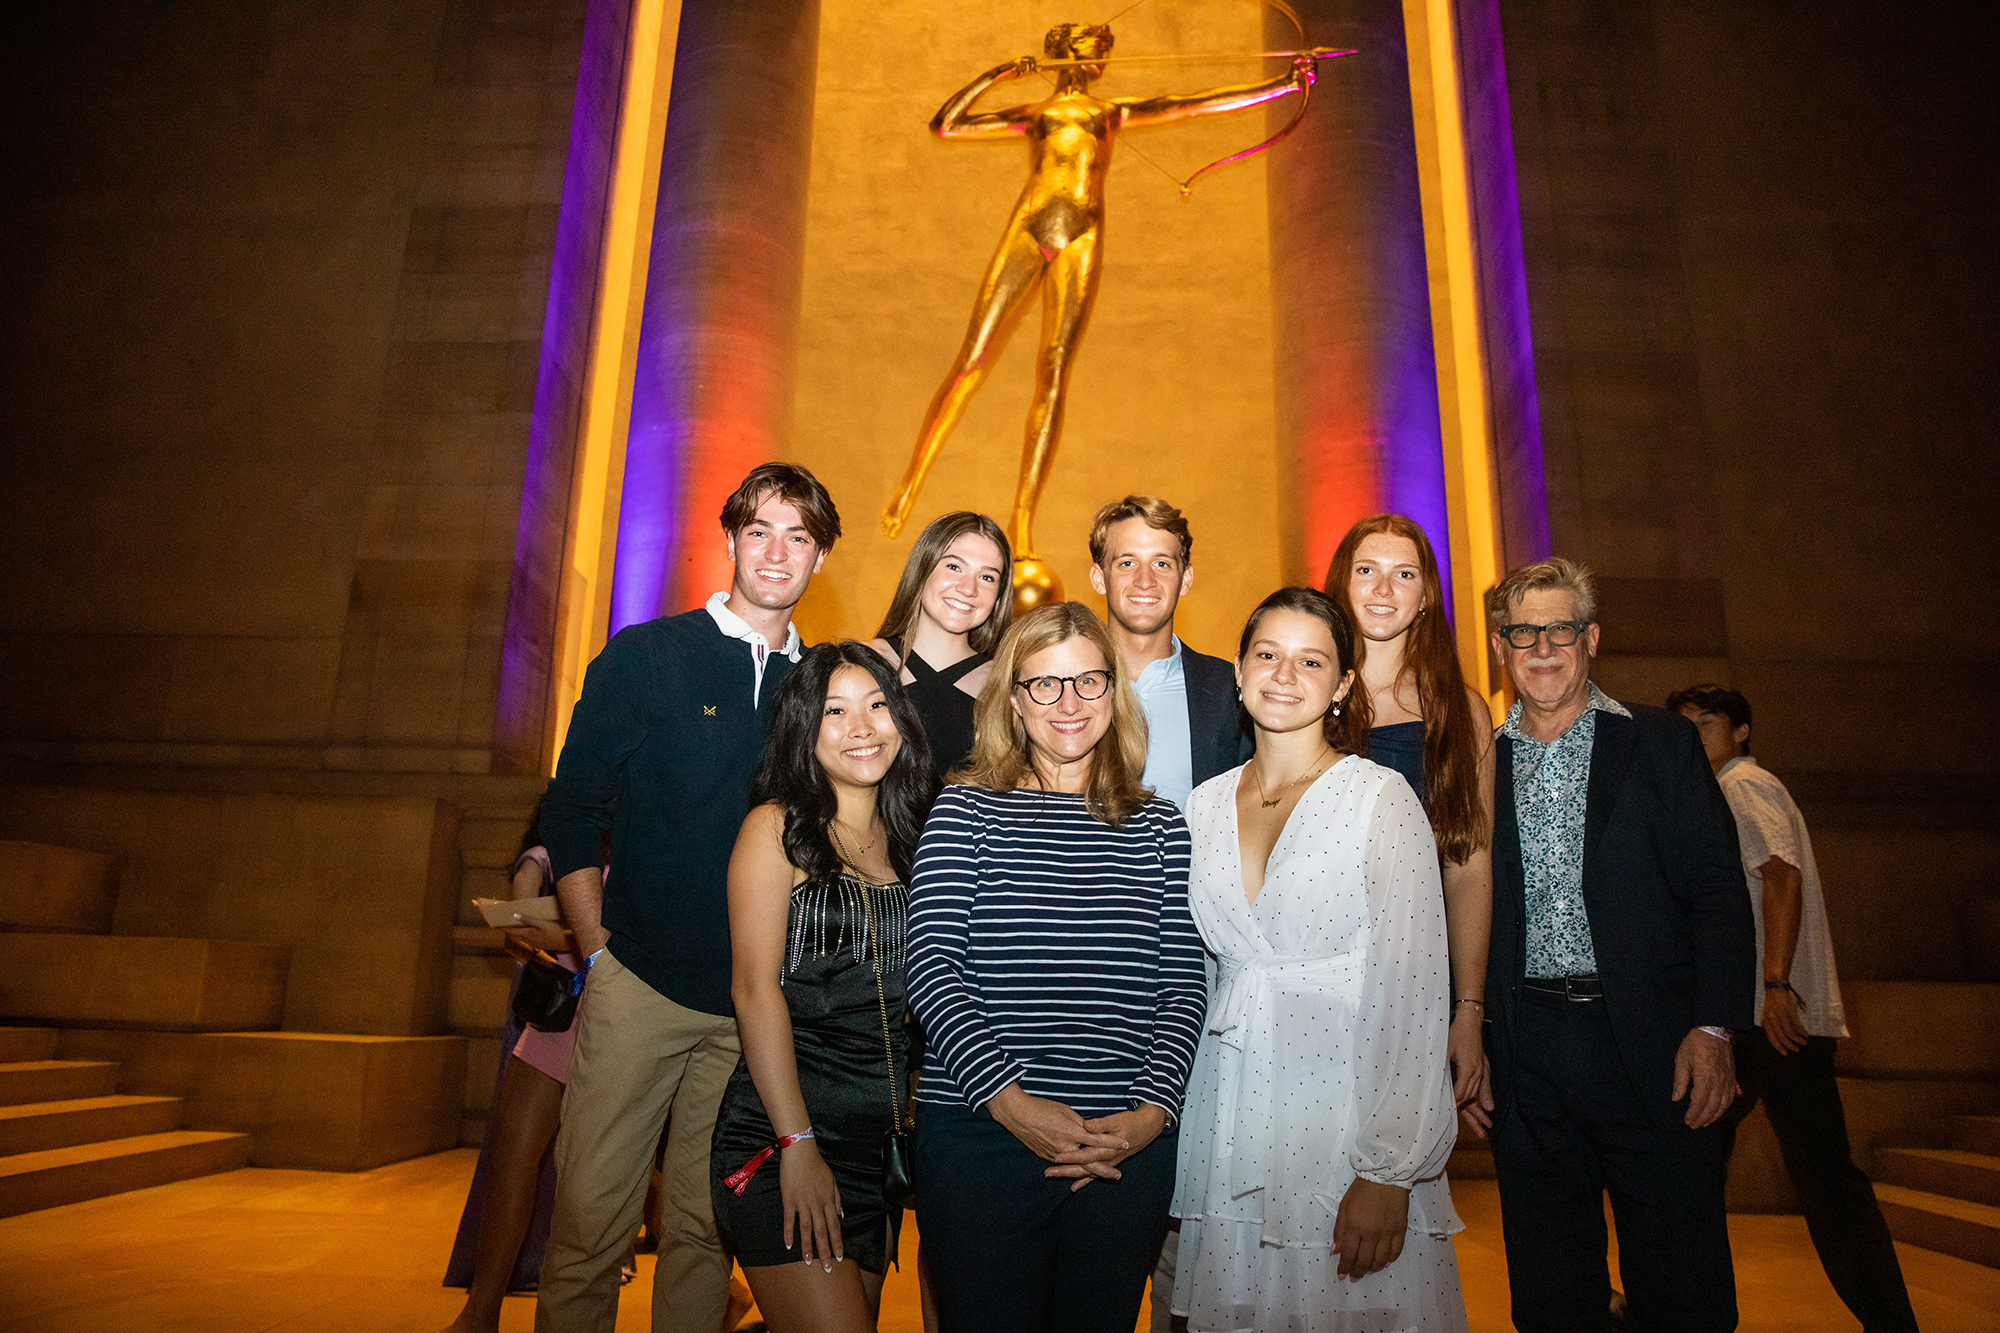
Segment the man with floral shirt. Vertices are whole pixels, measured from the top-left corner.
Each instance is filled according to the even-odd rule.
[[[1522,1333],[1575,1333],[1612,1327],[1603,1197],[1610,1194],[1630,1315],[1640,1327],[1703,1333],[1735,1329],[1737,1314],[1723,1194],[1724,1131],[1716,1125],[1736,1091],[1731,1033],[1751,1016],[1754,935],[1728,810],[1689,722],[1664,710],[1615,702],[1588,678],[1600,635],[1590,574],[1570,561],[1555,559],[1517,569],[1486,596],[1493,648],[1518,694],[1496,744],[1493,923],[1485,997],[1495,1107],[1490,1118],[1475,1104],[1465,1114],[1492,1137],[1515,1322]]]

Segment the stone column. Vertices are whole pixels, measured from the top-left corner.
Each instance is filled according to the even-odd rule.
[[[1458,0],[1455,5],[1482,326],[1499,483],[1502,545],[1506,569],[1544,559],[1551,553],[1540,418],[1509,93],[1498,0]]]
[[[509,579],[494,714],[491,771],[509,773],[534,773],[544,764],[551,675],[559,649],[558,613],[566,525],[574,521],[570,509],[594,313],[601,274],[606,219],[632,19],[632,0],[590,0],[586,12],[544,314],[513,558]]]
[[[1299,0],[1310,44],[1356,49],[1358,54],[1322,63],[1310,110],[1296,131],[1268,159],[1279,467],[1286,489],[1283,570],[1287,581],[1319,586],[1338,541],[1355,519],[1384,509],[1404,513],[1425,527],[1442,565],[1450,551],[1421,201],[1402,6],[1394,0]],[[1297,31],[1274,12],[1266,26],[1269,50],[1297,45]],[[1279,102],[1270,115],[1287,118],[1294,108]]]
[[[611,630],[697,605],[729,579],[717,518],[725,498],[751,467],[782,455],[789,423],[801,283],[819,16],[818,0],[686,0],[681,11],[638,358],[612,586]]]

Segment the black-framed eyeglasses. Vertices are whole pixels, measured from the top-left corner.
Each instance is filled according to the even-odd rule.
[[[1058,702],[1066,685],[1073,689],[1079,700],[1090,701],[1102,697],[1110,686],[1113,677],[1109,670],[1095,670],[1068,677],[1048,675],[1015,680],[1013,685],[1026,691],[1031,700],[1040,705],[1048,706]]]
[[[1519,623],[1500,626],[1498,632],[1508,644],[1517,649],[1530,649],[1536,646],[1538,639],[1545,633],[1551,647],[1565,647],[1575,644],[1589,626],[1586,621],[1558,621],[1543,625]]]

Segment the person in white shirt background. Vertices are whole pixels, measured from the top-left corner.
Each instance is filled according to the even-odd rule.
[[[1830,1282],[1867,1333],[1918,1328],[1893,1244],[1869,1180],[1852,1160],[1834,1068],[1835,1041],[1847,1034],[1817,865],[1803,817],[1784,784],[1749,755],[1752,709],[1744,694],[1706,682],[1675,692],[1665,705],[1693,721],[1736,823],[1763,968],[1755,1028],[1736,1042],[1736,1073],[1744,1093],[1729,1112],[1729,1133],[1762,1097],[1813,1243]]]

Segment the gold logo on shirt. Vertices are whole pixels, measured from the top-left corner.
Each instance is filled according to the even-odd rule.
[[[705,705],[703,708],[703,716],[716,716],[716,705]]]

